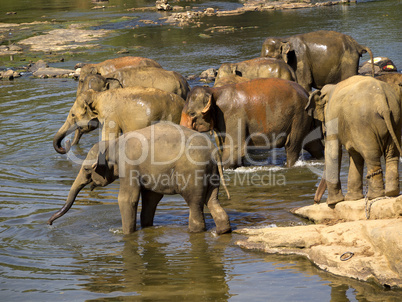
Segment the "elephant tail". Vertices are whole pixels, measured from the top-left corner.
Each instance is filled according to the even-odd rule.
[[[368,53],[370,57],[371,67],[372,75],[374,78],[375,74],[374,63],[374,59],[373,54],[370,48],[366,46],[362,45],[359,45],[359,52],[360,56],[364,53]]]
[[[394,129],[392,121],[392,115],[391,111],[388,106],[388,103],[387,106],[387,110],[383,115],[384,120],[387,128],[397,148],[401,157],[402,153],[402,152],[400,144],[396,135]]]
[[[222,185],[224,188],[227,195],[228,199],[231,199],[231,197],[226,185],[226,183],[223,174],[222,161],[220,147],[219,145],[216,153],[215,160],[217,162],[218,170]],[[213,131],[214,137],[217,144],[220,141],[215,131]]]

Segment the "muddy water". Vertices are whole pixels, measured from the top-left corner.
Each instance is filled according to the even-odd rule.
[[[52,148],[52,137],[64,120],[74,99],[77,83],[69,79],[33,79],[26,75],[12,82],[0,81],[0,239],[0,300],[5,301],[78,301],[92,300],[113,301],[202,300],[219,301],[354,301],[397,301],[400,292],[386,291],[373,285],[331,275],[317,269],[307,259],[291,256],[280,256],[244,251],[233,244],[240,235],[215,236],[212,218],[207,214],[207,233],[189,234],[187,230],[188,210],[181,196],[166,196],[158,207],[154,227],[140,230],[126,238],[120,232],[121,222],[117,204],[118,182],[93,191],[83,190],[69,213],[49,227],[45,222],[64,202],[80,166],[66,156],[57,154]],[[116,51],[126,47],[132,55],[151,57],[168,69],[175,70],[185,75],[198,74],[209,67],[218,67],[221,63],[240,61],[258,56],[262,42],[267,35],[286,35],[321,29],[337,30],[352,35],[358,42],[370,46],[374,54],[390,57],[398,67],[402,66],[400,47],[400,1],[363,1],[356,5],[249,14],[223,18],[205,18],[200,28],[179,28],[156,25],[146,26],[137,20],[150,19],[159,22],[160,13],[133,13],[125,11],[123,7],[144,6],[152,1],[109,1],[110,9],[93,11],[90,1],[47,1],[37,2],[0,0],[2,11],[18,11],[16,16],[1,15],[0,22],[31,22],[39,18],[60,20],[60,26],[67,22],[94,22],[94,28],[114,29],[114,34],[101,41],[101,46],[90,53],[83,51],[63,62],[54,65],[72,68],[76,62],[97,61],[116,56]],[[288,212],[292,208],[311,204],[323,163],[302,155],[296,167],[289,169],[282,167],[285,160],[283,149],[260,157],[268,162],[262,167],[248,167],[227,171],[231,201],[220,193],[220,201],[229,214],[233,228],[295,225],[308,223]],[[82,138],[80,145],[72,150],[81,159],[100,136],[96,131]],[[238,2],[225,3],[208,1],[182,4],[206,7],[235,8]],[[209,39],[198,35],[213,26],[234,26],[235,31],[227,33],[214,32]],[[347,158],[342,173],[345,181]],[[130,15],[133,19],[120,19]],[[200,84],[192,80],[191,85]]]

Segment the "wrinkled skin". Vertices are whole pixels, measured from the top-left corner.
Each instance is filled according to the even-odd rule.
[[[266,78],[279,78],[292,81],[296,80],[294,72],[291,67],[282,60],[272,58],[261,57],[237,63],[226,63],[222,64],[218,71],[215,82],[214,87],[222,86],[222,82],[226,77],[230,77],[233,80],[230,82],[234,83],[233,79],[236,79],[237,83],[241,81],[233,77],[233,75],[243,77],[247,79]]]
[[[320,89],[327,84],[335,84],[352,76],[358,74],[359,59],[364,53],[368,52],[373,63],[373,56],[371,50],[367,47],[359,44],[350,36],[334,31],[317,31],[283,38],[279,37],[270,37],[265,40],[262,47],[261,56],[273,58],[282,59],[292,67],[296,74],[297,82],[305,89],[310,92],[313,88]],[[374,76],[374,65],[372,62],[372,72]]]
[[[215,222],[217,234],[229,233],[231,229],[228,215],[218,202],[219,181],[222,170],[215,158],[218,154],[208,137],[180,126],[162,122],[146,128],[126,134],[115,140],[109,141],[103,141],[94,145],[89,152],[71,188],[65,205],[49,219],[48,224],[52,224],[54,220],[64,215],[72,206],[77,195],[86,185],[90,184],[92,189],[98,186],[105,186],[120,178],[120,186],[118,201],[121,214],[123,233],[128,234],[133,233],[136,229],[137,208],[140,195],[142,200],[141,221],[141,227],[152,226],[157,205],[164,195],[180,194],[184,198],[190,209],[189,220],[189,232],[200,232],[205,230],[204,209],[204,204],[208,207]]]
[[[182,109],[184,105],[184,100],[175,94],[169,93],[155,88],[135,87],[129,87],[127,88],[113,89],[102,92],[96,92],[92,90],[87,91],[78,96],[71,109],[64,124],[54,136],[53,143],[55,150],[59,153],[63,154],[67,152],[70,146],[64,148],[60,145],[66,135],[75,131],[75,136],[72,145],[76,144],[83,133],[86,133],[97,128],[98,122],[103,126],[102,133],[102,140],[113,138],[122,133],[132,131],[146,127],[157,121],[170,121],[174,123],[179,123]]]
[[[190,88],[185,78],[177,72],[171,71],[156,67],[135,67],[133,68],[126,68],[120,69],[102,76],[98,74],[90,74],[81,81],[77,91],[77,96],[90,89],[97,91],[102,91],[115,88],[139,86],[157,88],[169,92],[174,93],[185,99]]]
[[[94,74],[105,75],[113,72],[117,70],[122,68],[133,67],[142,67],[146,66],[151,67],[157,67],[162,68],[160,64],[155,61],[151,59],[141,57],[125,56],[127,57],[122,57],[106,60],[102,62],[94,64],[87,64],[82,67],[80,74],[78,87],[77,92],[77,96],[81,91],[82,81],[90,74]]]
[[[369,187],[367,197],[371,199],[383,196],[399,196],[399,175],[398,168],[401,139],[401,91],[398,85],[391,85],[368,76],[354,76],[335,85],[327,85],[320,91],[314,91],[309,100],[315,103],[315,116],[325,123],[326,134],[325,141],[325,172],[316,194],[315,202],[319,202],[325,191],[325,184],[328,188],[327,204],[335,204],[344,200],[355,200],[363,198],[363,174],[364,162],[367,166],[367,179]],[[350,160],[348,180],[348,191],[345,197],[342,192],[339,175],[342,155],[342,145],[348,151]],[[381,155],[385,158],[386,171],[385,176],[385,192],[381,162]]]
[[[182,112],[181,125],[201,132],[213,130],[219,133],[223,151],[222,160],[225,168],[233,168],[242,165],[247,153],[247,147],[259,147],[259,149],[268,149],[285,147],[287,156],[287,166],[293,166],[298,158],[303,144],[303,140],[310,131],[314,129],[314,121],[305,108],[308,102],[308,94],[301,86],[294,82],[281,79],[271,78],[269,79],[257,79],[234,85],[228,85],[217,88],[203,87],[196,87],[191,90]],[[323,147],[319,138],[302,147],[318,159],[323,157]]]

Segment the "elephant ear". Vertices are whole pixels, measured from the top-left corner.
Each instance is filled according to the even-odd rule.
[[[288,63],[288,54],[291,50],[291,47],[290,42],[281,42],[280,46],[281,48],[282,57],[285,62]]]
[[[210,130],[213,130],[214,128],[214,111],[215,101],[212,93],[211,95],[210,93],[209,98],[207,103],[201,112],[204,119],[208,121],[210,124]]]
[[[309,98],[307,105],[305,106],[305,110],[307,111],[309,115],[318,120],[322,122],[324,122],[325,118],[324,111],[326,103],[326,99],[323,97],[326,95],[322,94],[322,91],[320,90],[314,90],[316,91],[312,92]]]
[[[106,78],[106,81],[104,90],[114,89],[119,88],[123,88],[123,86],[121,82],[118,79],[114,78]]]

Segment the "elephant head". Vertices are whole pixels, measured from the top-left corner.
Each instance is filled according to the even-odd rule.
[[[261,56],[262,57],[268,57],[278,59],[283,59],[287,64],[288,62],[288,55],[291,50],[292,50],[290,42],[284,40],[279,38],[267,38],[264,42],[262,47]]]
[[[91,190],[99,186],[105,186],[111,183],[118,178],[118,166],[113,152],[109,152],[109,149],[114,149],[109,146],[109,141],[103,141],[94,145],[89,152],[71,188],[66,202],[62,208],[59,211],[52,215],[48,222],[51,226],[54,220],[64,215],[72,206],[78,194],[86,185],[91,184]]]
[[[103,91],[109,89],[117,88],[121,88],[123,86],[122,85],[119,80],[111,78],[106,78],[99,74],[94,73],[90,73],[84,77],[80,77],[77,90],[77,96],[91,89],[98,92]]]
[[[328,102],[336,86],[337,85],[331,84],[327,84],[320,90],[316,90],[309,96],[309,100],[308,103],[305,108],[311,116],[318,120],[322,122],[325,122],[325,109]]]
[[[187,100],[182,112],[182,115],[180,125],[200,132],[204,132],[208,131],[213,130],[214,126],[214,107],[216,106],[215,102],[211,88],[198,86],[198,87],[193,88],[187,98]]]
[[[64,154],[68,152],[70,146],[63,148],[61,145],[62,140],[71,133],[75,131],[74,139],[72,145],[77,144],[79,140],[83,133],[89,132],[97,128],[98,126],[97,114],[93,107],[94,96],[95,92],[93,90],[89,90],[79,95],[71,108],[66,120],[62,127],[58,131],[55,135],[53,141],[53,145],[55,149],[58,153]]]

